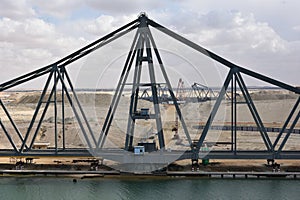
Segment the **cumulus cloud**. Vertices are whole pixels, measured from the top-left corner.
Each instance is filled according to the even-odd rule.
[[[299,58],[296,57],[299,53],[299,41],[290,41],[286,40],[267,22],[258,20],[254,13],[228,10],[215,10],[204,13],[182,10],[175,15],[169,14],[168,17],[163,19],[165,27],[169,27],[189,39],[203,46],[229,60],[237,64],[245,67],[257,72],[291,84],[297,84],[297,78],[294,74],[287,76],[287,71],[296,72],[299,68]]]
[[[8,70],[3,70],[0,76],[1,82],[36,69],[49,64],[65,56],[87,43],[87,40],[72,37],[59,32],[56,28],[54,24],[49,23],[37,18],[27,18],[19,20],[7,18],[2,18],[0,21],[0,56],[0,69],[6,68]]]
[[[55,50],[50,53],[56,56],[61,56],[61,54],[69,51],[76,46],[78,47],[78,40],[69,36],[59,32],[53,24],[44,21],[40,19],[35,18],[31,18],[19,21],[14,20],[7,18],[3,18],[0,22],[0,29],[2,30],[0,33],[0,42],[10,43],[14,45],[15,48],[33,49],[36,48],[47,49],[51,51],[54,46]]]
[[[220,23],[215,26],[211,26],[208,29],[215,32],[215,37],[211,38],[205,38],[201,41],[207,44],[218,45],[224,45],[228,44],[233,45],[239,45],[240,49],[244,52],[248,50],[256,50],[262,52],[283,52],[286,48],[286,42],[266,23],[259,22],[255,19],[253,14],[244,15],[240,12],[233,12],[235,13],[223,14],[221,16],[225,16]],[[218,17],[215,18],[218,19]]]
[[[208,1],[187,0],[179,2],[181,8],[188,11],[201,13],[205,13],[210,10],[218,10],[220,9],[232,11],[239,11],[243,13],[253,13],[255,17],[258,21],[265,22],[267,21],[277,33],[279,33],[285,40],[289,40],[291,35],[290,30],[291,27],[299,23],[299,13],[300,1],[288,0],[266,0],[262,1],[258,0],[244,1],[235,0],[225,1],[212,0]],[[298,36],[292,35],[299,40],[300,38],[299,33]]]
[[[59,18],[68,18],[71,14],[74,11],[78,9],[84,5],[84,1],[82,0],[74,0],[70,1],[62,0],[53,0],[50,2],[42,0],[30,0],[31,4],[32,5],[36,7],[38,14],[43,15]]]
[[[117,17],[113,17],[112,15],[102,15],[98,17],[98,18],[90,20],[83,20],[78,23],[77,27],[83,29],[85,32],[99,37],[107,34],[124,25],[137,18],[136,16],[130,15],[127,16],[125,15]]]
[[[0,12],[0,16],[2,17],[6,17],[14,19],[18,19],[23,18],[35,16],[36,14],[34,10],[31,6],[26,0],[20,0],[16,1],[6,0],[2,0],[1,3]]]
[[[22,45],[39,45],[45,38],[46,37],[54,37],[55,33],[55,29],[53,25],[45,22],[44,21],[39,19],[33,18],[22,20],[13,20],[9,18],[3,18],[0,22],[0,28],[2,31],[1,30],[0,35],[1,41],[11,42],[15,44]]]
[[[145,0],[125,1],[121,0],[103,1],[102,1],[89,0],[85,1],[87,5],[94,9],[98,10],[106,14],[108,13],[112,13],[114,15],[119,15],[120,13],[125,14],[130,14],[135,13],[135,15],[138,15],[138,13],[146,11],[150,11],[156,9],[161,10],[165,9],[168,5],[172,4],[173,2],[169,0],[163,1],[151,1]]]
[[[295,16],[283,26],[278,22],[286,22],[290,15],[295,14],[292,4],[288,1],[284,4],[277,1],[271,5],[268,0],[258,4],[270,4],[266,7],[234,0],[225,3],[213,1],[197,1],[193,0],[183,1],[161,1],[135,1],[125,2],[120,0],[105,2],[107,1],[77,0],[71,1],[55,0],[50,3],[40,0],[36,1],[30,0],[11,1],[5,0],[0,9],[0,44],[1,50],[0,67],[7,66],[13,70],[0,75],[0,83],[8,79],[11,75],[30,71],[61,58],[94,40],[99,38],[127,23],[137,18],[140,11],[146,11],[150,18],[195,42],[239,64],[249,66],[253,70],[268,74],[285,81],[285,76],[277,70],[283,62],[292,71],[299,69],[299,41],[288,40],[279,27],[285,27],[292,23],[288,30],[299,31],[299,26],[295,26]],[[86,14],[77,16],[78,9],[84,9]],[[276,21],[274,15],[278,12],[282,14]],[[87,17],[89,12],[96,17]],[[266,11],[272,17],[269,21]],[[291,8],[290,12],[282,11]],[[223,9],[215,8],[221,5]],[[282,10],[278,11],[281,6]]]
[[[212,48],[224,46],[235,47],[230,50],[236,52],[245,52],[251,50],[256,50],[262,52],[282,52],[286,50],[286,41],[280,37],[268,23],[256,20],[253,13],[244,13],[236,11],[215,10],[207,13],[195,13],[182,10],[180,13],[176,13],[178,17],[174,15],[169,15],[169,19],[165,20],[166,26],[171,27],[178,32],[184,35],[188,38],[202,45]]]
[[[134,13],[136,17],[140,12],[149,11],[156,9],[160,9],[162,10],[173,2],[169,0],[163,1],[153,0],[155,1],[141,0],[124,1],[122,0],[100,1],[90,0],[74,0],[70,1],[62,0],[54,0],[50,3],[42,0],[31,0],[31,3],[37,7],[40,14],[45,14],[53,17],[62,18],[67,18],[74,14],[76,10],[83,8],[89,8],[90,12],[95,11],[99,13],[104,15],[111,14],[115,16],[124,15],[130,15]]]

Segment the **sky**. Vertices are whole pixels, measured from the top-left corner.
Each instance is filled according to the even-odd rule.
[[[231,0],[187,0],[183,1],[177,0],[132,0],[128,1],[120,0],[101,1],[103,0],[54,0],[50,1],[38,0],[0,0],[0,83],[4,82],[21,75],[52,63],[137,18],[141,12],[146,12],[149,18],[178,33],[190,40],[243,67],[292,85],[300,85],[299,75],[300,69],[300,1],[294,0],[253,0],[249,1]],[[192,60],[197,57],[190,58],[180,52],[176,52],[181,61]],[[162,46],[161,48],[165,55],[175,54],[173,49]],[[92,62],[85,60],[78,63],[83,68],[88,68],[88,64]],[[125,58],[126,47],[123,55],[113,59]],[[103,73],[104,66],[100,75],[110,76],[107,72]],[[193,73],[183,75],[188,79]],[[202,79],[209,76],[203,72]],[[77,70],[74,74],[78,75],[81,70]],[[179,74],[185,73],[179,71],[174,70]],[[190,61],[190,65],[198,65]],[[82,87],[89,87],[88,84]],[[224,73],[221,69],[219,73]]]

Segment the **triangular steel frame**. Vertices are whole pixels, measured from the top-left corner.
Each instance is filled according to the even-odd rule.
[[[181,158],[198,158],[200,149],[212,124],[214,118],[231,82],[232,101],[231,99],[232,111],[232,120],[231,124],[232,138],[232,147],[230,152],[225,154],[211,152],[206,155],[207,158],[282,158],[290,159],[293,158],[300,158],[300,152],[288,152],[283,150],[286,143],[297,124],[300,117],[299,111],[290,126],[290,122],[297,110],[300,102],[300,96],[285,122],[275,141],[271,143],[266,130],[254,105],[242,77],[243,74],[300,95],[300,89],[282,82],[252,71],[231,62],[187,39],[172,31],[150,19],[143,13],[138,18],[105,36],[54,63],[6,82],[0,84],[0,92],[14,87],[42,76],[49,75],[39,102],[27,132],[22,135],[6,110],[4,104],[0,101],[1,106],[22,143],[21,148],[17,147],[3,124],[0,124],[11,144],[14,150],[13,154],[18,155],[25,155],[32,147],[33,141],[28,143],[29,134],[39,112],[42,101],[49,86],[50,80],[54,79],[54,84],[51,90],[51,95],[55,100],[57,82],[61,84],[63,92],[70,104],[77,104],[79,110],[73,110],[75,115],[78,120],[82,119],[86,127],[83,127],[83,122],[80,127],[84,133],[89,150],[89,152],[101,149],[104,143],[114,116],[120,97],[120,93],[123,89],[123,85],[126,81],[134,59],[141,57],[141,49],[152,50],[157,59],[169,90],[172,97],[176,100],[170,84],[161,58],[149,28],[152,27],[165,34],[184,44],[215,61],[229,68],[229,72],[227,76],[216,100],[207,122],[196,144],[191,142],[188,138],[192,150],[186,152]],[[137,31],[129,52],[114,96],[98,140],[96,140],[95,136],[90,127],[86,118],[66,69],[68,65],[119,38],[136,29]],[[236,103],[233,99],[237,84],[239,86],[245,98],[251,113],[268,150],[259,154],[254,151],[249,151],[248,154],[240,154],[233,145],[236,138],[236,128],[237,128],[235,116],[236,112]],[[130,110],[131,113],[135,111],[135,107],[138,89],[135,85],[132,89],[132,104]],[[128,121],[129,132],[127,142],[125,149],[130,147],[132,143],[130,137],[133,136],[132,128],[132,117]],[[163,136],[163,132],[160,135],[160,148],[164,149]],[[152,92],[155,92],[155,79],[152,79]],[[57,155],[60,153],[57,144],[53,155]],[[75,98],[72,102],[69,92],[69,88],[73,93]],[[150,55],[148,51],[146,60],[151,66]],[[280,139],[284,132],[288,132],[280,144]],[[181,113],[179,107],[175,105],[177,114]],[[134,84],[139,84],[138,73]],[[136,62],[135,67],[136,71],[141,63]],[[186,136],[189,137],[188,131],[185,130]],[[142,28],[146,32],[140,32]],[[35,131],[33,138],[37,135]],[[144,42],[144,46],[139,44]],[[156,114],[159,114],[159,110],[157,110]],[[180,121],[184,124],[184,120]],[[156,119],[160,118],[156,116]]]
[[[18,148],[16,144],[12,139],[10,135],[1,121],[0,124],[11,144],[11,145],[18,155],[24,152],[30,152],[33,148],[37,135],[42,125],[47,112],[50,105],[53,104],[54,106],[54,136],[55,146],[53,152],[57,153],[66,149],[65,132],[65,104],[69,103],[78,124],[82,132],[89,150],[95,149],[96,143],[96,139],[87,119],[72,83],[70,78],[64,66],[59,69],[55,66],[53,66],[51,71],[49,74],[33,115],[28,126],[26,133],[22,134],[19,130],[17,126],[14,122],[9,112],[6,108],[1,99],[0,104],[14,130],[18,135],[22,145]],[[58,129],[57,125],[58,121],[57,98],[58,93],[61,93],[62,103],[61,120],[62,126],[62,143],[60,146],[58,143]],[[47,93],[49,88],[50,88],[50,92],[48,97],[46,98]],[[58,90],[58,87],[59,83],[62,89]],[[50,86],[52,81],[53,83],[52,88]],[[44,107],[42,108],[43,103]],[[93,142],[89,141],[92,140]]]
[[[133,150],[133,142],[135,125],[136,119],[155,119],[159,145],[159,149],[165,149],[165,144],[161,116],[158,95],[158,90],[155,75],[153,61],[154,63],[154,57],[151,52],[153,51],[159,65],[160,71],[163,75],[166,86],[176,109],[176,113],[179,117],[181,123],[190,146],[192,146],[192,141],[188,130],[184,120],[176,98],[162,60],[148,25],[148,18],[144,16],[140,16],[140,23],[127,58],[120,78],[108,113],[98,142],[99,148],[103,148],[107,136],[120,99],[123,93],[124,86],[126,85],[128,76],[135,59],[134,75],[132,84],[132,88],[127,129],[125,143],[125,150]],[[154,114],[145,116],[136,115],[137,111],[137,106],[139,99],[139,95],[140,87],[145,85],[150,86],[153,98]],[[149,70],[150,83],[141,83],[140,81],[143,62],[147,62],[147,66]]]

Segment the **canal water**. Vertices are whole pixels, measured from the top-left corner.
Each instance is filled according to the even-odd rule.
[[[24,200],[77,200],[97,200],[101,199],[110,200],[121,200],[125,199],[134,200],[167,200],[180,199],[184,200],[211,199],[240,199],[260,199],[264,200],[271,199],[273,200],[278,199],[300,199],[300,180],[274,179],[214,179],[192,178],[149,178],[141,179],[137,178],[131,179],[110,179],[106,178],[88,179],[76,179],[76,181],[71,178],[24,178],[10,177],[8,178],[0,178],[0,200],[13,200],[17,199]]]

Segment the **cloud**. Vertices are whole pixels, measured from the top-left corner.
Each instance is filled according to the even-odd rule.
[[[60,19],[73,17],[77,10],[84,8],[88,12],[96,12],[100,15],[106,15],[111,14],[115,16],[124,15],[130,15],[134,13],[136,17],[140,12],[149,11],[157,9],[161,10],[170,5],[171,0],[164,1],[160,1],[156,0],[152,1],[144,0],[134,0],[130,1],[116,0],[106,1],[84,0],[74,0],[70,1],[62,0],[54,0],[50,3],[42,0],[31,0],[32,5],[37,6],[38,13],[42,15],[46,15]],[[88,13],[80,13],[86,15]]]
[[[299,23],[299,13],[300,1],[288,0],[266,0],[262,1],[258,0],[244,1],[235,0],[225,1],[212,0],[208,1],[199,0],[188,0],[179,2],[180,8],[189,11],[197,13],[205,13],[211,10],[219,10],[238,11],[242,13],[253,13],[257,20],[263,22],[267,22],[274,30],[276,32],[282,36],[285,40],[289,40],[291,36],[290,29],[294,25]],[[295,38],[300,39],[299,33],[298,36],[292,35]]]
[[[57,30],[55,25],[36,18],[27,18],[18,20],[7,18],[2,18],[0,21],[0,56],[0,68],[2,69],[6,68],[8,70],[2,70],[0,77],[1,82],[25,73],[27,73],[43,66],[51,63],[65,56],[86,44],[88,41],[63,34]]]
[[[47,49],[50,51],[52,50],[51,54],[57,56],[61,56],[61,53],[71,50],[75,45],[69,42],[77,43],[75,41],[71,41],[70,37],[61,33],[59,33],[54,24],[48,23],[40,19],[34,18],[30,18],[22,20],[14,20],[7,18],[3,18],[0,22],[0,29],[2,30],[0,33],[0,42],[10,43],[17,49]],[[55,50],[52,48],[55,47]]]
[[[159,1],[155,0],[151,1],[145,0],[125,1],[121,0],[101,1],[100,1],[89,0],[85,1],[88,6],[92,8],[100,11],[105,14],[109,13],[115,15],[133,14],[134,12],[137,16],[140,12],[155,10],[155,9],[162,10],[172,3],[173,2],[168,0],[164,1]]]
[[[1,30],[0,35],[1,41],[12,42],[20,45],[22,44],[27,45],[31,45],[29,44],[35,45],[41,43],[45,37],[53,37],[55,34],[55,29],[53,25],[45,22],[42,20],[34,18],[22,20],[15,20],[8,18],[3,18],[0,22],[0,28]]]
[[[221,49],[223,45],[232,47],[231,51],[238,52],[245,52],[253,50],[263,52],[282,52],[286,50],[286,41],[280,37],[268,23],[262,22],[256,20],[253,13],[244,13],[237,11],[232,11],[216,10],[200,14],[199,13],[187,12],[183,10],[177,14],[175,19],[175,15],[169,14],[167,21],[165,18],[165,26],[170,27],[183,35],[199,44],[213,48],[217,47]]]
[[[22,0],[18,1],[3,1],[0,10],[1,15],[0,22],[0,45],[1,49],[0,68],[7,66],[9,70],[0,75],[0,82],[6,80],[13,74],[17,75],[23,72],[27,72],[59,59],[137,18],[138,14],[145,10],[150,18],[191,40],[238,64],[249,66],[252,70],[261,72],[285,80],[290,77],[283,74],[280,66],[285,64],[286,70],[295,71],[299,70],[299,40],[289,40],[280,27],[290,27],[283,30],[292,30],[296,33],[299,29],[296,22],[299,17],[294,8],[298,3],[293,4],[289,1],[283,4],[277,1],[266,1],[260,2],[258,7],[258,1],[254,0],[257,4],[233,0],[225,3],[213,1],[171,1],[133,1],[125,2],[120,0],[105,2],[107,1],[77,0],[71,1],[55,0],[50,3],[40,0],[36,1],[30,0]],[[128,51],[125,41],[120,44]],[[287,21],[293,13],[293,19]],[[219,5],[223,9],[218,9]],[[289,13],[286,8],[290,8]],[[281,13],[279,18],[277,13]],[[282,10],[286,10],[284,14]]]
[[[294,30],[298,32],[300,32],[300,25],[296,26],[294,26],[293,29]]]
[[[6,0],[2,0],[1,2],[0,13],[1,18],[6,17],[13,19],[18,19],[30,17],[35,16],[36,14],[34,10],[31,6],[26,0],[20,0],[16,1]]]
[[[174,30],[194,42],[237,64],[257,72],[291,84],[297,84],[298,79],[294,72],[299,70],[299,57],[297,58],[299,51],[299,41],[290,41],[286,40],[279,34],[274,29],[269,23],[257,19],[254,13],[237,11],[223,10],[215,10],[203,13],[182,10],[174,14],[168,14],[167,18],[163,18],[163,25]],[[161,46],[166,46],[169,44],[164,44]],[[160,20],[156,20],[160,23]]]
[[[247,14],[245,15],[240,12],[236,12],[228,14],[222,14],[224,17],[221,22],[207,29],[215,30],[215,38],[205,38],[204,43],[214,45],[224,45],[228,44],[233,45],[239,45],[242,52],[250,51],[253,50],[261,52],[273,52],[273,53],[285,51],[286,47],[286,43],[267,23],[259,22],[255,19],[253,14]],[[218,17],[215,18],[218,19]],[[238,51],[238,49],[235,50]]]
[[[102,15],[98,17],[98,18],[90,20],[81,20],[76,26],[84,31],[89,34],[96,35],[94,36],[100,37],[107,34],[124,25],[136,19],[137,17],[132,15],[115,17],[111,15]]]
[[[296,53],[291,47],[292,43],[289,42],[280,37],[268,23],[259,21],[255,17],[253,13],[244,13],[237,11],[231,11],[217,10],[200,14],[182,10],[176,13],[160,12],[154,12],[148,16],[154,20],[195,42],[236,63],[258,72],[284,80],[282,73],[278,73],[280,65],[284,63],[289,65],[289,69],[293,70],[297,68],[293,57]],[[81,29],[90,34],[97,35],[104,35],[126,23],[129,22],[129,18],[134,19],[133,15],[123,16],[103,15],[94,20],[85,21],[80,25]],[[160,35],[156,35],[158,42],[159,48],[172,51],[177,48],[176,54],[183,55],[188,59],[195,59],[187,56],[180,46],[176,47],[171,42]],[[129,46],[132,38],[129,38],[129,43],[127,40],[127,46]],[[86,24],[85,28],[82,24]]]
[[[36,9],[39,15],[43,16],[44,15],[53,17],[61,19],[70,17],[71,13],[78,9],[84,5],[84,1],[82,0],[74,0],[70,1],[62,0],[52,0],[51,3],[47,1],[41,0],[30,0],[32,6],[36,7]]]

